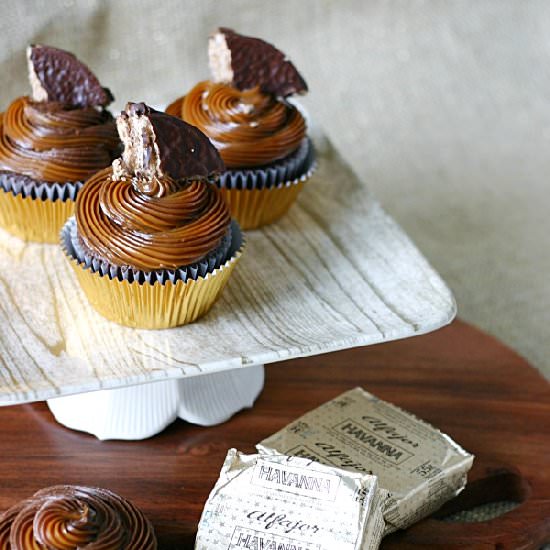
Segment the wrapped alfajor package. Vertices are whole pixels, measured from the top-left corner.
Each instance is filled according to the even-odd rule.
[[[384,527],[376,477],[368,474],[347,471],[319,464],[308,459],[278,455],[244,455],[232,448],[228,453],[219,478],[209,496],[200,520],[195,546],[195,550],[335,550],[373,550],[379,547]]]
[[[382,495],[386,533],[407,527],[438,509],[442,504],[462,491],[466,483],[467,473],[473,464],[473,456],[440,431],[399,408],[379,399],[360,388],[355,388],[307,413],[257,445],[259,452],[268,455],[282,454],[306,458],[327,465],[361,473],[371,473],[377,476],[379,488],[387,493]]]

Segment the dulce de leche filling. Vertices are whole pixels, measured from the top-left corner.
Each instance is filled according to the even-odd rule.
[[[0,550],[7,549],[17,550],[38,549],[66,550],[90,548],[97,550],[112,550],[133,549],[154,550],[157,546],[153,530],[149,522],[141,512],[130,503],[110,491],[92,488],[68,486],[57,486],[40,491],[5,514],[0,519],[0,533],[9,533],[9,538],[0,539]]]
[[[76,217],[78,233],[81,243],[93,256],[103,259],[116,266],[128,266],[136,269],[150,271],[161,269],[174,269],[197,262],[217,247],[229,229],[230,213],[217,187],[205,181],[176,182],[166,176],[152,188],[144,192],[129,178],[113,177],[113,172],[111,168],[100,171],[88,180],[79,193],[76,203]]]
[[[29,97],[22,97],[15,100],[0,117],[0,170],[6,170],[26,175],[38,181],[53,182],[82,181],[99,170],[108,166],[117,155],[120,144],[113,118],[107,111],[93,107],[77,108],[54,102],[41,103],[32,101]]]
[[[306,133],[306,124],[302,115],[294,106],[277,100],[274,96],[260,92],[258,87],[242,91],[227,84],[204,81],[198,84],[185,96],[177,100],[166,109],[167,114],[176,116],[197,127],[210,138],[228,168],[244,168],[266,165],[287,156],[298,148]]]

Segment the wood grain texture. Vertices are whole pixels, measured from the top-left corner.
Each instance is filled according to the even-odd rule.
[[[512,499],[521,503],[516,509],[490,522],[459,524],[430,519],[384,539],[382,549],[530,550],[550,539],[550,429],[550,385],[520,357],[497,341],[457,320],[449,327],[418,338],[271,365],[267,370],[266,387],[253,409],[241,413],[225,424],[206,429],[179,421],[157,437],[141,442],[101,442],[92,437],[57,426],[43,403],[0,409],[0,511],[44,486],[59,483],[77,483],[107,487],[135,501],[153,521],[163,549],[191,549],[198,519],[208,494],[216,479],[228,448],[235,447],[244,452],[254,452],[254,444],[307,411],[357,385],[428,420],[476,455],[467,489],[436,516],[490,501]]]
[[[188,376],[387,341],[431,331],[451,321],[455,314],[455,302],[449,290],[398,226],[391,220],[325,139],[317,139],[320,167],[290,211],[278,224],[247,234],[248,247],[219,302],[208,315],[195,324],[163,331],[136,330],[115,325],[99,316],[87,302],[59,247],[23,243],[5,233],[0,234],[0,385],[0,403],[5,404],[45,399],[52,397],[167,378]]]

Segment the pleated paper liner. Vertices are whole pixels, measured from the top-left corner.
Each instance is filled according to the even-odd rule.
[[[80,182],[52,183],[38,182],[24,175],[2,171],[0,175],[0,226],[12,234],[26,241],[55,244],[59,243],[59,234],[64,223],[74,212],[75,201],[77,193],[84,183]]]
[[[233,218],[237,219],[243,230],[252,230],[273,223],[282,217],[289,209],[296,200],[305,183],[305,179],[291,182],[287,185],[273,188],[245,190],[221,188],[221,193],[229,207]]]
[[[238,189],[260,189],[276,187],[286,182],[290,182],[298,179],[310,170],[315,162],[315,150],[310,138],[305,137],[296,150],[286,157],[265,166],[260,166],[252,168],[230,169],[221,174],[219,187],[223,188]]]
[[[297,198],[305,183],[311,176],[316,167],[314,146],[309,138],[304,138],[298,150],[287,158],[268,167],[262,167],[254,169],[230,170],[221,175],[219,186],[223,196],[230,208],[232,217],[238,221],[243,230],[254,229],[275,222],[285,214]]]
[[[144,280],[143,273],[119,270],[112,276],[113,271],[103,274],[79,258],[72,243],[71,234],[77,224],[72,217],[64,226],[61,236],[61,244],[91,305],[104,317],[119,324],[135,328],[158,329],[169,328],[193,322],[209,311],[219,297],[243,251],[244,243],[238,223],[232,222],[230,247],[220,264],[212,269],[198,265],[184,272],[164,270],[163,276],[157,271],[154,279]]]

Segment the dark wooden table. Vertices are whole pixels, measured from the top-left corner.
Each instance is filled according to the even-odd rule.
[[[192,548],[198,520],[208,494],[215,481],[228,448],[235,447],[244,452],[254,452],[254,443],[274,432],[303,413],[357,385],[418,415],[443,430],[476,456],[467,490],[440,512],[438,516],[486,502],[511,499],[521,504],[512,511],[491,521],[479,523],[450,523],[431,518],[384,540],[383,548],[507,549],[537,548],[550,537],[550,386],[531,366],[500,342],[459,321],[433,334],[402,341],[266,366],[266,387],[253,409],[241,413],[225,424],[206,429],[178,421],[157,437],[141,442],[100,442],[93,437],[66,429],[56,424],[44,403],[0,409],[0,511],[45,486],[62,483],[104,486],[136,502],[154,522],[161,548]]]

